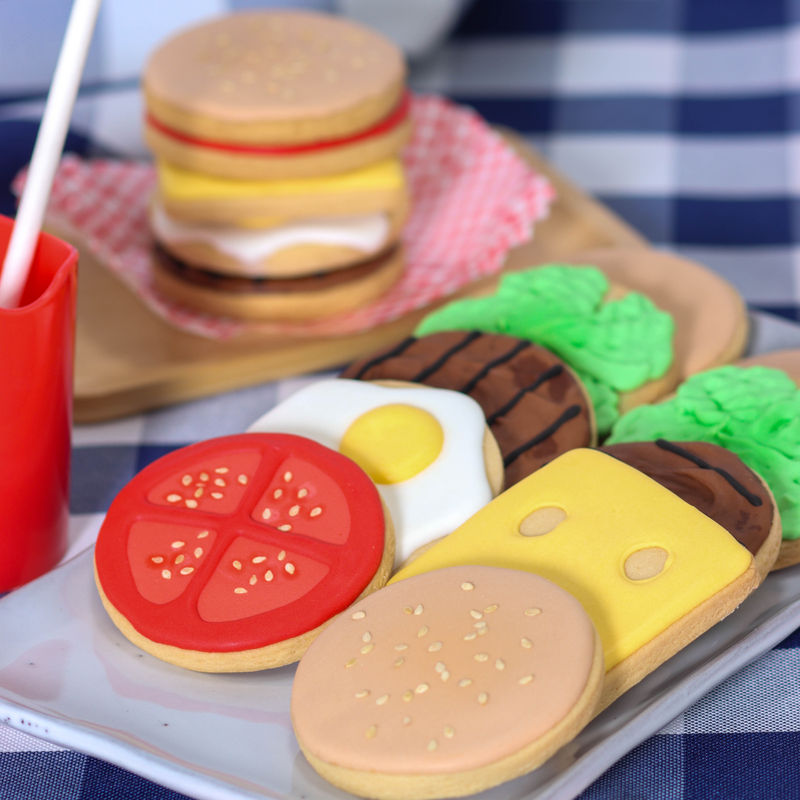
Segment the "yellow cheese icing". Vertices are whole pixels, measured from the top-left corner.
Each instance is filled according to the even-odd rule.
[[[213,176],[187,170],[163,161],[156,163],[160,190],[166,201],[205,200],[226,200],[236,198],[257,198],[266,196],[319,195],[351,192],[402,189],[405,179],[400,161],[395,157],[349,172],[323,177],[277,180],[239,180]]]
[[[745,572],[753,557],[721,526],[641,472],[601,452],[582,448],[567,452],[500,495],[452,533],[396,574],[392,581],[451,565],[480,564],[530,570],[559,584],[579,600],[592,618],[603,644],[608,671]]]

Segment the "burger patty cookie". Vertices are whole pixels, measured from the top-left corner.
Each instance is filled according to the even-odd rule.
[[[386,799],[447,797],[471,794],[531,771],[580,731],[594,712],[602,682],[602,654],[596,632],[583,608],[570,594],[545,579],[522,571],[463,565],[399,582],[364,599],[337,618],[318,638],[301,661],[294,680],[291,704],[292,723],[301,749],[315,770],[336,786],[365,797]]]

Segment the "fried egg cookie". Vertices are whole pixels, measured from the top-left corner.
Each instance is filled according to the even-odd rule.
[[[309,219],[376,214],[400,215],[408,204],[408,189],[400,159],[390,158],[369,166],[335,175],[289,180],[234,180],[188,171],[163,161],[157,163],[158,195],[168,215],[182,222],[251,228],[266,228]]]
[[[254,422],[249,431],[297,433],[340,451],[361,466],[377,485],[391,515],[395,528],[397,563],[401,563],[420,547],[449,533],[490,501],[502,488],[503,467],[500,452],[477,403],[465,395],[451,391],[411,385],[400,388],[339,379],[316,382],[296,393]]]
[[[647,475],[720,524],[751,552],[760,582],[773,567],[781,545],[781,523],[773,498],[766,484],[731,451],[713,444],[702,442],[672,442],[661,439],[652,442],[624,443],[602,447],[602,451],[619,459]]]
[[[506,486],[512,485],[566,450],[592,445],[595,439],[594,424],[591,406],[581,384],[559,358],[546,350],[527,341],[499,334],[454,331],[410,338],[373,356],[355,362],[342,372],[342,377],[364,380],[395,379],[455,390],[467,394],[479,403],[503,456]]]
[[[375,256],[391,247],[398,238],[406,216],[407,209],[400,209],[398,214],[391,216],[381,213],[333,218],[308,219],[284,225],[259,229],[247,229],[205,224],[187,223],[171,218],[157,200],[150,207],[150,229],[159,245],[177,259],[199,268],[237,276],[266,277],[297,277],[346,267]]]
[[[403,273],[405,263],[402,247],[396,246],[387,252],[345,268],[292,278],[241,277],[195,268],[177,259],[160,249],[155,252],[152,261],[152,273],[155,286],[166,297],[178,303],[214,315],[257,320],[309,320],[350,311],[376,299],[394,285]]]
[[[100,597],[113,622],[130,641],[157,658],[190,669],[208,672],[252,671],[295,662],[329,619],[386,582],[394,556],[392,526],[371,480],[353,462],[313,441],[290,435],[242,434],[213,439],[168,453],[137,474],[114,499],[100,531],[95,552],[95,575]]]
[[[729,365],[692,376],[679,386],[674,397],[657,405],[640,407],[623,416],[615,426],[607,443],[651,440],[660,438],[711,442],[734,452],[766,482],[775,498],[781,520],[783,541],[774,570],[800,562],[800,437],[797,433],[800,416],[800,389],[784,371],[764,366],[735,366]]]
[[[495,296],[457,300],[434,311],[424,319],[415,332],[418,336],[448,330],[477,330],[509,334],[533,341],[551,350],[573,368],[592,398],[599,433],[606,434],[620,414],[637,405],[657,399],[673,389],[680,377],[673,350],[674,322],[669,314],[659,309],[644,295],[611,285],[605,275],[594,267],[551,264],[502,276]]]
[[[752,553],[719,524],[645,474],[601,451],[578,448],[562,455],[499,496],[450,535],[436,544],[394,575],[393,582],[450,565],[479,564],[526,569],[556,582],[580,601],[595,624],[604,646],[606,676],[601,703],[602,708],[711,626],[729,614],[758,585],[759,575]]]
[[[230,14],[185,30],[165,42],[152,54],[144,70],[143,87],[147,112],[146,141],[159,158],[189,170],[232,178],[292,178],[345,172],[395,155],[407,139],[410,131],[404,61],[397,47],[381,35],[348,20],[311,12],[266,10]]]
[[[576,599],[546,579],[525,572],[480,566],[463,566],[418,576],[379,591],[339,616],[309,649],[296,671],[291,702],[292,721],[300,747],[314,769],[333,784],[358,795],[389,800],[460,796],[480,791],[533,770],[578,733],[593,714],[602,682],[602,653],[593,625]]]

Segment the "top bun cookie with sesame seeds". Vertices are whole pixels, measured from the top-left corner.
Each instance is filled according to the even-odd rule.
[[[184,30],[161,45],[151,56],[144,71],[143,86],[147,111],[146,138],[157,156],[185,168],[233,178],[274,178],[329,174],[357,168],[394,155],[405,142],[410,128],[405,90],[406,67],[399,49],[380,35],[351,21],[314,12],[265,10],[233,14]]]

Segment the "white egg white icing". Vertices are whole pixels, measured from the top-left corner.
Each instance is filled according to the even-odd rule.
[[[261,262],[283,249],[300,245],[322,245],[345,246],[367,254],[377,252],[386,244],[390,226],[387,215],[382,213],[326,219],[313,219],[269,229],[243,229],[186,223],[169,216],[161,204],[156,202],[153,206],[150,218],[152,231],[156,238],[167,246],[192,243],[205,244],[237,260],[244,267],[256,270]]]
[[[479,405],[469,396],[454,391],[429,387],[398,388],[382,386],[356,380],[332,379],[311,384],[282,402],[251,425],[248,431],[290,433],[305,436],[336,450],[349,426],[364,413],[385,405],[400,403],[415,406],[433,415],[444,430],[444,442],[438,457],[427,467],[410,479],[397,484],[381,484],[377,487],[389,509],[395,529],[397,565],[408,558],[417,548],[451,532],[489,502],[493,496],[487,477],[483,449],[485,418]]]

